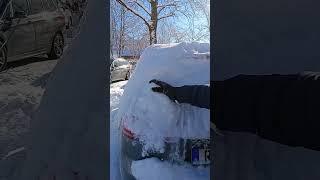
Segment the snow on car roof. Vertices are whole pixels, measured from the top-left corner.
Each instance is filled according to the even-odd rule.
[[[148,83],[152,79],[156,79],[164,81],[174,86],[191,85],[199,84],[197,85],[209,84],[210,80],[210,43],[191,43],[159,44],[151,46],[145,49],[140,58],[132,75],[125,88],[125,90],[120,102],[118,118],[122,119],[123,125],[127,127],[133,132],[138,135],[140,140],[145,144],[145,150],[150,149],[163,150],[163,138],[168,137],[197,138],[209,138],[210,134],[210,121],[209,110],[199,108],[186,104],[177,104],[171,101],[164,95],[152,92],[150,88],[156,85]]]

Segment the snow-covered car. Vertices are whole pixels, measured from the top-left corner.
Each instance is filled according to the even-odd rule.
[[[130,63],[126,60],[122,58],[117,58],[113,60],[110,66],[110,81],[112,82],[122,80],[128,80],[130,76],[130,71],[131,67]]]
[[[175,44],[154,45],[146,48],[137,64],[136,68],[130,79],[126,85],[123,95],[120,100],[117,116],[120,120],[121,135],[120,168],[120,172],[122,180],[146,179],[150,179],[148,171],[153,167],[161,167],[150,165],[150,161],[143,161],[156,158],[162,163],[171,163],[179,166],[188,165],[197,170],[199,165],[208,171],[210,164],[210,114],[209,110],[192,106],[188,104],[179,104],[170,100],[169,98],[162,94],[152,92],[150,89],[156,85],[148,82],[153,79],[157,79],[168,83],[175,86],[192,85],[207,85],[210,81],[210,44],[206,43],[179,43]],[[148,176],[145,179],[140,177],[144,175]],[[208,175],[203,179],[210,179]],[[158,169],[151,173],[162,170]]]

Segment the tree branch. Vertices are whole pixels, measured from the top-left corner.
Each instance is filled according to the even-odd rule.
[[[165,4],[159,5],[156,7],[159,8],[158,14],[160,14],[165,8],[170,7],[177,7],[177,3],[173,1],[173,2]]]
[[[169,13],[171,14],[168,14],[157,19],[160,20],[166,18],[171,17],[175,15],[174,13]]]
[[[165,7],[161,7],[158,12],[159,15],[161,12],[162,11],[166,8]]]
[[[151,13],[147,11],[147,9],[144,5],[139,2],[137,1],[139,0],[136,0],[135,3],[144,10],[147,14],[151,16]]]
[[[177,4],[175,3],[169,3],[167,4],[159,5],[156,7],[161,8],[172,6],[177,6]]]
[[[126,4],[125,4],[123,0],[116,0],[119,4],[126,8],[127,10],[131,12],[135,15],[142,19],[147,26],[149,27],[150,26],[147,20],[141,15],[131,8]]]

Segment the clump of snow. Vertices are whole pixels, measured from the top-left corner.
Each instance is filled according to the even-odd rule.
[[[175,180],[179,179],[188,180],[208,180],[209,175],[210,177],[210,172],[209,168],[199,167],[193,167],[190,165],[177,165],[166,162],[163,162],[158,159],[154,158],[149,158],[151,159],[147,159],[133,162],[131,167],[133,175],[138,179],[141,180]]]
[[[139,140],[143,142],[145,151],[152,149],[159,151],[163,151],[165,137],[198,138],[210,138],[210,119],[209,110],[196,107],[186,104],[176,104],[164,95],[152,92],[150,88],[156,85],[148,83],[152,79],[157,79],[168,83],[174,86],[193,85],[201,85],[210,83],[210,43],[195,43],[159,44],[151,46],[145,49],[131,77],[126,86],[123,96],[120,101],[118,118],[122,120],[123,125],[139,136]]]

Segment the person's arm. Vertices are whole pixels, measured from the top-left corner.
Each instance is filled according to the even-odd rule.
[[[160,87],[154,87],[151,89],[155,92],[162,93],[168,96],[171,100],[175,101],[175,100],[179,102],[180,103],[186,103],[202,108],[210,109],[210,88],[209,86],[201,85],[189,85],[178,87],[174,87],[164,82],[156,80],[151,80],[150,83],[154,83],[158,85]]]
[[[194,106],[196,106],[202,108],[210,109],[210,88],[209,86],[201,85],[186,85],[188,86],[177,87],[175,88],[176,92],[176,100],[180,103],[188,103]]]

